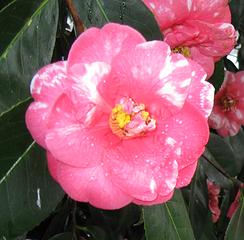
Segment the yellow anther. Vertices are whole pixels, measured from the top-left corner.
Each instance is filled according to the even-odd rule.
[[[121,111],[122,111],[122,106],[119,104],[118,104],[112,109],[112,113],[115,114]]]
[[[179,53],[186,57],[190,57],[191,55],[189,47],[180,46],[178,47],[177,47],[173,49],[172,48],[172,52],[177,53]]]
[[[143,111],[142,110],[141,115],[144,121],[148,121],[147,120],[149,116],[149,112],[145,111]]]
[[[112,116],[113,114],[112,118],[116,121],[118,126],[119,126],[119,128],[123,129],[127,123],[129,123],[131,120],[131,116],[125,112],[123,111],[123,107],[119,104],[115,106],[112,110]]]

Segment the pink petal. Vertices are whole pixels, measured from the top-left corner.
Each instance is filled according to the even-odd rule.
[[[178,175],[176,187],[179,188],[189,185],[190,181],[191,183],[192,178],[194,175],[197,165],[198,161],[195,161],[193,164],[189,165],[188,166],[184,168],[179,170]]]
[[[99,85],[99,89],[105,100],[110,103],[116,102],[116,98],[120,98],[125,96],[132,97],[137,102],[142,102],[148,106],[157,102],[164,106],[163,108],[172,113],[178,111],[183,105],[185,101],[191,80],[191,68],[189,63],[181,54],[170,54],[170,48],[164,42],[156,41],[151,41],[153,42],[144,43],[137,45],[136,48],[129,51],[123,56],[120,55],[113,61],[111,77]]]
[[[163,29],[170,27],[173,24],[178,24],[188,17],[190,12],[191,6],[192,5],[191,1],[182,0],[178,0],[177,3],[173,1],[163,0],[144,0],[144,2],[147,6],[154,14],[156,18],[160,24],[160,28]]]
[[[32,103],[29,107],[26,113],[26,124],[32,136],[42,147],[46,148],[45,139],[46,132],[47,132],[49,116],[53,106],[58,98],[64,91],[63,84],[67,77],[66,74],[66,61],[61,61],[63,62],[59,62],[45,66],[36,74],[32,80],[31,85],[31,93],[36,102]]]
[[[165,196],[171,193],[175,186],[178,173],[178,169],[175,152],[174,151],[174,146],[166,143],[163,139],[164,137],[160,131],[154,135],[150,134],[142,138],[137,138],[121,142],[118,146],[108,152],[107,158],[107,164],[106,166],[111,174],[114,183],[121,187],[121,189],[138,200],[143,201],[153,201],[157,199],[159,195]]]
[[[66,72],[66,61],[60,61],[46,66],[39,70],[37,74],[33,77],[31,84],[31,94],[33,98],[37,101],[46,102],[51,103],[55,101],[60,94],[62,94],[63,90],[63,84],[67,77]]]
[[[164,123],[165,129],[165,135],[174,140],[178,145],[175,151],[178,156],[178,161],[177,159],[178,165],[180,170],[186,167],[195,163],[198,159],[204,150],[204,146],[205,146],[208,140],[209,136],[209,128],[207,123],[204,117],[200,114],[198,110],[197,110],[188,103],[186,103],[183,108],[181,112],[173,116]]]
[[[109,117],[108,115],[104,115],[97,124],[90,127],[86,127],[77,117],[75,109],[71,101],[66,95],[62,95],[58,100],[55,105],[49,119],[49,128],[46,134],[46,139],[45,139],[47,148],[52,154],[56,158],[61,161],[72,166],[79,167],[92,167],[96,165],[103,159],[104,148],[110,144],[110,140],[109,135],[113,140],[115,137],[115,143],[119,139],[114,135],[112,133],[109,127],[108,121]]]
[[[114,57],[130,48],[132,46],[134,46],[139,43],[145,42],[145,39],[137,31],[130,27],[113,23],[105,25],[102,29],[90,28],[83,33],[75,42],[72,46],[68,58],[68,72],[71,72],[77,76],[81,75],[79,71],[83,72],[82,67],[85,62],[87,64],[95,62],[104,62],[110,64]]]
[[[208,36],[208,41],[204,41],[206,42],[198,47],[201,53],[205,55],[214,57],[218,59],[218,57],[227,55],[233,49],[236,42],[235,37],[235,30],[232,24],[224,23],[209,24],[201,22],[195,21],[195,25],[198,26],[201,30],[201,34],[204,34]]]
[[[97,112],[102,111],[110,114],[111,110],[113,106],[109,106],[104,100],[99,91],[99,84],[106,81],[110,76],[111,67],[109,64],[101,62],[93,62],[95,63],[85,64],[84,66],[84,70],[83,74],[78,77],[74,77],[67,85],[69,85],[67,88],[67,93],[71,100],[74,105],[76,113],[79,118],[84,124],[88,126],[94,121],[97,116]]]
[[[137,199],[133,200],[133,203],[140,205],[144,205],[144,206],[148,205],[149,206],[153,205],[160,204],[164,203],[171,199],[173,197],[174,191],[172,191],[172,192],[165,196],[163,196],[159,195],[155,200],[151,201],[142,201]]]
[[[190,18],[195,19],[196,19],[208,22],[231,22],[231,18],[230,11],[228,3],[228,0],[210,0],[200,1],[196,0],[194,1],[193,2],[192,10],[190,17]]]
[[[207,74],[207,75],[209,79],[212,75],[213,74],[215,65],[214,64],[214,59],[211,57],[205,55],[201,53],[197,47],[191,47],[190,49],[191,55],[191,59],[197,63],[204,69]]]
[[[181,46],[190,46],[195,43],[196,43],[195,39],[198,37],[199,37],[201,31],[200,30],[197,26],[194,25],[194,22],[190,21],[186,21],[183,25],[177,25],[177,24],[172,26],[168,29],[166,29],[163,31],[165,38],[164,36],[164,41],[166,42],[173,48]],[[202,39],[201,42],[202,42],[206,39]],[[200,41],[200,39],[197,40]]]
[[[110,175],[106,172],[101,165],[90,168],[76,168],[62,163],[56,160],[52,155],[48,153],[48,163],[49,167],[52,171],[52,175],[56,178],[66,193],[72,198],[77,201],[88,202],[94,206],[98,208],[107,209],[117,209],[122,207],[128,204],[132,201],[132,198],[122,191],[116,186],[114,185]]]
[[[28,108],[28,109],[25,116],[26,125],[32,136],[36,141],[39,144],[44,148],[46,148],[45,137],[47,130],[47,125],[50,112],[50,107],[47,103],[39,102],[33,102]]]
[[[214,88],[211,84],[206,81],[206,74],[202,68],[197,64],[193,61],[191,61],[192,72],[193,80],[192,80],[189,92],[187,99],[188,104],[189,103],[202,113],[203,116],[207,119],[212,111],[214,99],[214,93],[215,89]]]

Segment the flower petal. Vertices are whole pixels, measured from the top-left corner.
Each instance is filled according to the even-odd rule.
[[[156,18],[160,24],[160,28],[163,29],[170,27],[173,24],[177,24],[181,22],[188,17],[192,5],[191,1],[182,0],[178,0],[177,3],[175,1],[161,0],[144,0],[144,2],[147,6],[154,14]]]
[[[193,164],[189,165],[188,166],[184,168],[179,170],[178,175],[176,187],[179,188],[187,186],[191,182],[192,178],[194,175],[197,165],[198,160],[197,162],[196,160]]]
[[[137,45],[135,49],[132,49],[123,55],[119,55],[114,60],[112,64],[112,72],[110,78],[100,84],[99,87],[101,94],[108,103],[116,102],[116,98],[120,98],[125,96],[132,97],[137,102],[142,102],[148,106],[149,105],[159,101],[169,112],[174,113],[178,111],[184,104],[187,95],[191,80],[191,68],[187,59],[180,54],[171,54],[169,46],[165,43],[160,41],[151,41],[153,42],[144,43]]]
[[[68,195],[72,198],[77,201],[88,202],[94,206],[98,208],[109,209],[118,209],[128,204],[133,200],[127,194],[114,185],[112,180],[108,173],[106,173],[101,165],[96,166],[91,168],[77,168],[64,164],[57,160],[49,153],[47,154],[49,169],[52,169],[52,174],[57,180]]]
[[[30,88],[32,97],[37,101],[46,102],[50,103],[50,104],[55,101],[60,94],[62,94],[63,90],[63,86],[64,80],[65,82],[67,78],[66,71],[66,66],[67,62],[65,61],[60,61],[46,66],[39,70],[38,72],[33,78],[31,82],[31,86]]]
[[[204,149],[209,137],[209,128],[207,123],[205,119],[200,112],[193,107],[188,103],[186,103],[181,111],[177,115],[173,116],[165,121],[164,126],[165,124],[165,135],[173,140],[177,143],[175,150],[176,155],[178,155],[178,166],[179,170],[180,170],[196,162],[204,150]]]
[[[158,196],[155,200],[151,201],[142,201],[137,199],[133,200],[133,203],[140,205],[149,206],[157,204],[161,204],[169,200],[173,197],[174,191],[173,191],[167,195],[163,196],[159,195]]]
[[[178,166],[174,150],[174,146],[170,144],[163,145],[158,137],[149,134],[143,138],[137,138],[130,141],[123,141],[107,153],[107,164],[108,172],[110,172],[113,179],[114,184],[117,184],[124,191],[138,200],[145,201],[153,201],[158,198],[158,195],[165,196],[172,192],[175,186],[178,173]]]
[[[212,111],[213,105],[214,94],[215,90],[211,83],[210,85],[206,80],[206,74],[202,68],[197,64],[193,61],[191,61],[192,72],[193,80],[192,80],[187,99],[188,104],[189,103],[202,113],[203,116],[207,119]]]
[[[105,25],[102,29],[90,28],[83,33],[79,37],[72,46],[68,58],[68,72],[73,74],[77,76],[82,75],[83,71],[82,67],[85,62],[87,64],[95,62],[104,62],[110,64],[115,56],[122,52],[122,53],[131,47],[139,43],[146,42],[142,35],[132,28],[127,26],[121,25],[114,23]]]
[[[49,116],[52,110],[52,108],[59,96],[63,94],[64,90],[63,83],[67,80],[66,71],[66,61],[61,61],[63,62],[59,62],[45,66],[36,74],[32,80],[31,85],[31,91],[32,97],[37,101],[30,105],[26,113],[26,124],[32,136],[42,147],[46,148],[45,139],[46,132],[47,132]]]

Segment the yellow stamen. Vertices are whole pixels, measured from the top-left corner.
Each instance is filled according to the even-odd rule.
[[[149,116],[149,112],[145,111],[143,111],[142,110],[141,115],[144,121],[147,121]]]
[[[189,47],[180,46],[178,47],[177,47],[173,49],[172,48],[172,52],[177,53],[179,53],[186,57],[190,57],[191,55]]]
[[[131,120],[131,116],[125,112],[123,110],[122,106],[118,104],[118,105],[115,106],[112,110],[113,118],[117,123],[120,129],[124,128],[126,124],[128,124]]]

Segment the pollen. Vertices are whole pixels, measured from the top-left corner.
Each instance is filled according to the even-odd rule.
[[[125,97],[120,100],[119,104],[116,104],[114,108],[112,109],[111,114],[109,120],[109,124],[111,129],[114,134],[123,139],[127,139],[135,137],[142,136],[146,133],[155,129],[156,127],[156,120],[150,116],[149,112],[145,110],[145,104],[138,104],[130,98],[125,98]]]
[[[118,104],[117,106],[116,104],[116,107],[112,109],[113,116],[113,120],[115,120],[116,121],[118,125],[121,129],[125,127],[125,125],[131,121],[131,116],[125,112],[123,110],[122,106]]]
[[[180,46],[178,47],[177,47],[173,49],[172,48],[172,52],[177,53],[179,53],[186,57],[190,57],[191,55],[191,53],[189,47],[184,46]]]
[[[149,112],[146,111],[142,111],[141,114],[144,121],[147,121],[149,117]]]
[[[229,112],[227,111],[235,110],[237,103],[238,105],[238,100],[233,98],[229,96],[225,96],[221,98],[220,101],[220,105],[221,105],[224,112]]]

